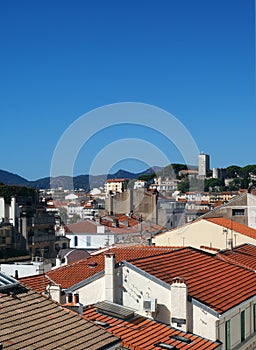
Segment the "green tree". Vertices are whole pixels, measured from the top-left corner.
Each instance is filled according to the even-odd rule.
[[[233,191],[237,191],[242,188],[248,188],[249,183],[248,179],[236,178],[234,180],[230,182],[228,186],[228,190]]]
[[[0,197],[4,197],[5,201],[10,204],[11,203],[11,199],[13,196],[17,198],[17,200],[22,199],[22,202],[27,202],[24,204],[32,204],[36,202],[37,200],[38,194],[37,190],[36,190],[32,188],[28,188],[24,186],[17,186],[1,185],[0,183]]]
[[[139,176],[138,179],[139,180],[143,180],[148,182],[156,177],[156,174],[154,173],[150,173],[152,174],[144,174]]]
[[[178,183],[177,187],[178,191],[182,191],[180,192],[185,193],[189,191],[189,189],[190,185],[189,180],[183,180],[185,181],[180,181],[182,182]]]
[[[256,175],[256,165],[247,165],[240,169],[240,176],[243,178],[247,178],[245,179],[249,178],[249,175],[252,174]]]
[[[217,192],[219,191],[223,191],[225,188],[224,181],[222,179],[210,178],[211,179],[206,179],[204,185],[204,191],[208,192],[209,191]]]
[[[229,178],[233,178],[237,177],[240,173],[241,167],[236,165],[232,165],[226,168],[227,177]]]

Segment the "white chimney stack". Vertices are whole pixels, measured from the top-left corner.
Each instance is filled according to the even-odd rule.
[[[106,301],[115,302],[115,265],[116,263],[115,254],[111,252],[107,252],[106,254],[105,252],[105,299]]]
[[[170,325],[177,329],[181,330],[182,331],[187,332],[188,328],[187,316],[188,300],[187,302],[188,296],[188,289],[186,284],[184,278],[181,278],[177,277],[173,279],[171,286],[171,316]]]

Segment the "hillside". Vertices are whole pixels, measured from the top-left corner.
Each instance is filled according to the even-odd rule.
[[[16,174],[14,174],[10,172],[2,170],[0,170],[0,182],[6,185],[13,185],[28,186],[29,181],[22,177]]]
[[[25,186],[38,189],[48,189],[52,187],[56,188],[61,187],[65,189],[70,189],[74,188],[77,189],[81,188],[87,191],[94,187],[98,187],[103,186],[106,179],[115,178],[124,178],[135,179],[144,174],[150,174],[156,171],[162,169],[159,167],[155,167],[153,168],[149,168],[142,172],[138,173],[132,173],[122,169],[113,174],[93,175],[80,175],[73,177],[65,176],[61,176],[54,178],[50,181],[50,177],[43,178],[33,181],[29,181],[15,174],[6,171],[0,170],[0,183],[7,185],[12,185]]]

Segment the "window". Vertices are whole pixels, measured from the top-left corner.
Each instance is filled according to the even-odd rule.
[[[230,334],[230,320],[228,320],[227,322],[226,320],[225,327],[225,332],[226,346],[226,350],[230,350],[231,349]]]
[[[87,246],[91,246],[91,236],[86,236],[86,238]]]
[[[254,328],[254,332],[256,332],[256,304],[254,304],[253,307],[253,316]]]
[[[244,216],[245,212],[245,210],[243,209],[232,209],[232,216]]]
[[[245,339],[245,311],[242,311],[241,314],[240,319],[241,323],[240,321],[241,325],[241,341],[242,343]]]
[[[75,247],[78,246],[78,237],[76,236],[74,236],[74,245]]]

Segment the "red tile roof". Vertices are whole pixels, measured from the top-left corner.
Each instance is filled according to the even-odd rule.
[[[134,265],[168,284],[172,284],[172,279],[178,276],[185,279],[188,286],[188,294],[217,312],[221,314],[226,311],[244,301],[256,295],[256,274],[248,270],[220,260],[208,253],[192,248],[183,248],[155,257],[153,256],[135,260],[131,262]]]
[[[205,218],[199,217],[194,221],[190,222],[178,227],[172,229],[167,232],[176,231],[183,227],[188,227],[203,220],[207,221],[234,231],[255,239],[256,239],[256,230],[252,228],[226,218],[222,217]],[[159,233],[158,236],[166,234],[166,232],[162,232],[164,233]]]
[[[202,219],[208,221],[234,231],[238,233],[240,233],[249,237],[256,239],[256,230],[252,228],[247,226],[231,220],[223,217],[217,217],[213,218],[208,218]]]
[[[67,225],[68,231],[68,232],[76,234],[81,233],[97,233],[97,227],[102,225],[100,225],[94,221],[90,220],[86,220],[84,221],[83,221]]]
[[[139,316],[129,321],[125,321],[99,313],[97,311],[96,307],[90,307],[86,308],[83,315],[86,320],[93,321],[98,321],[106,323],[110,326],[105,329],[114,335],[122,339],[121,345],[131,350],[149,350],[160,349],[155,344],[158,342],[163,342],[169,345],[175,346],[176,349],[204,350],[211,350],[219,347],[220,343],[210,341],[190,333],[185,333],[165,325],[143,317]],[[178,335],[188,339],[192,342],[187,343],[170,338],[170,337]]]
[[[52,283],[61,285],[62,290],[63,289],[69,288],[82,281],[104,270],[104,252],[94,255],[65,266],[46,272],[46,278],[41,275],[23,278],[19,279],[20,282],[25,285],[38,291],[42,292],[48,284],[50,279]],[[164,252],[169,252],[179,248],[168,247],[140,246],[134,246],[130,247],[110,248],[108,251],[116,253],[116,259],[117,263],[124,260],[129,260],[147,256],[158,255]],[[91,267],[92,263],[94,263],[95,267]]]
[[[40,275],[38,275],[26,277],[23,277],[18,279],[20,283],[26,286],[26,287],[36,291],[40,293],[44,292],[47,286],[50,282],[53,282],[44,274]]]
[[[220,259],[249,269],[253,271],[256,271],[256,246],[248,244],[244,244],[239,246],[232,249],[221,251],[215,256]]]
[[[128,179],[124,178],[113,178],[111,179],[107,179],[106,181],[107,183],[116,182],[121,182],[128,181]]]

